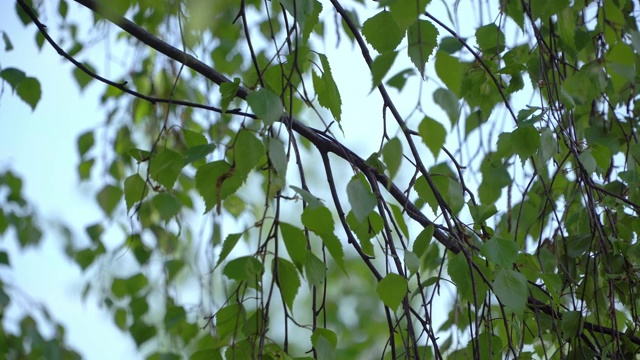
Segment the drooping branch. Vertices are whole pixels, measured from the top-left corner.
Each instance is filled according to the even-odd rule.
[[[406,211],[411,218],[425,227],[433,224],[436,228],[433,236],[449,250],[455,253],[460,252],[460,245],[447,234],[445,233],[446,229],[434,223],[426,217],[404,193],[386,175],[378,173],[375,169],[365,163],[365,160],[343,145],[323,132],[305,125],[292,116],[286,115],[281,118],[281,122],[303,137],[313,143],[320,151],[331,152],[349,162],[354,166],[364,172],[371,172],[375,174],[378,181]],[[218,85],[231,81],[225,76],[196,58],[168,44],[134,23],[123,17],[111,14],[96,0],[76,0],[75,1],[102,16],[126,32],[157,51],[174,60],[185,65]],[[236,96],[245,100],[250,91],[239,85]]]

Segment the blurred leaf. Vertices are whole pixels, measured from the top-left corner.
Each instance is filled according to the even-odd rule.
[[[105,185],[102,189],[97,195],[97,201],[101,208],[105,213],[106,215],[111,216],[116,207],[120,201],[123,194],[122,190],[118,187],[111,185]]]
[[[178,215],[182,207],[180,200],[173,195],[166,192],[162,192],[153,197],[152,202],[153,205],[158,211],[162,220],[167,221]]]
[[[77,67],[73,69],[73,75],[77,83],[80,88],[80,90],[84,90],[89,83],[94,79],[91,75],[88,74],[84,71]],[[87,63],[83,63],[84,67],[88,70],[95,74],[96,72],[95,68],[91,65]]]
[[[18,84],[16,91],[17,95],[33,109],[34,111],[41,98],[42,93],[40,84],[38,80],[32,77],[26,77]]]
[[[145,180],[137,173],[132,175],[125,179],[124,184],[124,193],[125,201],[128,211],[132,208],[134,204],[144,199],[148,193],[148,186],[145,186]]]

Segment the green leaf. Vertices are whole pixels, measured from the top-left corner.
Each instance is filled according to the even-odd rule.
[[[515,152],[520,158],[522,162],[526,161],[530,157],[534,155],[540,146],[540,134],[536,128],[532,126],[526,126],[526,125],[518,128],[511,133],[511,144]]]
[[[430,117],[425,116],[418,127],[418,131],[422,139],[425,144],[429,149],[435,158],[437,158],[441,149],[443,148],[445,141],[447,133],[445,127],[438,122]]]
[[[375,256],[373,245],[370,240],[372,238],[382,230],[383,226],[383,221],[380,215],[375,212],[371,212],[367,218],[362,222],[358,221],[358,220],[351,210],[346,217],[347,223],[351,229],[356,235],[364,253],[371,256]]]
[[[245,281],[251,284],[255,282],[258,277],[258,282],[264,270],[263,265],[260,261],[252,256],[244,256],[232,260],[227,263],[223,270],[223,274],[232,280],[241,281]]]
[[[418,272],[420,268],[420,260],[416,254],[410,251],[405,251],[404,254],[404,263],[411,274],[414,274]]]
[[[488,287],[481,279],[479,274],[477,274],[474,270],[473,277],[470,271],[472,271],[464,254],[460,253],[451,257],[450,256],[447,266],[447,271],[451,279],[456,286],[458,292],[463,300],[468,301],[473,304],[481,304],[484,300],[485,295]],[[476,263],[476,264],[480,270],[486,269]],[[484,276],[489,276],[486,272]]]
[[[568,311],[563,314],[561,321],[562,339],[569,340],[575,338],[582,333],[582,329],[584,324],[582,315],[580,311]]]
[[[310,230],[319,235],[322,234],[332,234],[334,230],[334,221],[332,217],[331,213],[328,208],[322,206],[314,208],[309,207],[305,208],[301,216],[302,223]]]
[[[540,158],[542,163],[545,163],[558,153],[558,144],[553,134],[549,128],[543,128],[540,133],[540,146],[538,150],[538,154]]]
[[[94,138],[93,131],[91,130],[86,132],[79,136],[77,142],[78,152],[81,157],[82,157],[93,147],[94,143]]]
[[[403,91],[402,90],[408,78],[414,75],[414,70],[410,68],[401,71],[388,80],[387,83],[390,86],[395,88],[399,91]]]
[[[362,174],[359,174],[351,179],[347,187],[347,195],[352,208],[352,210],[358,221],[362,223],[372,211],[373,211],[377,204],[377,198],[372,192],[366,180]]]
[[[483,180],[479,188],[479,196],[481,203],[486,204],[494,203],[500,196],[502,189],[510,184],[512,180],[506,167],[499,159],[496,159],[495,153],[489,153],[484,158],[480,168]]]
[[[275,275],[277,280],[277,284],[280,290],[283,300],[290,310],[293,311],[293,304],[296,296],[301,285],[299,275],[294,264],[285,259],[277,257],[274,261]],[[277,268],[275,263],[277,260]]]
[[[84,71],[77,67],[73,69],[73,75],[77,83],[80,88],[80,90],[84,90],[89,83],[94,79],[91,75],[88,74]],[[94,73],[96,73],[95,68],[91,65],[87,63],[83,63],[84,67],[88,70]]]
[[[121,308],[118,308],[114,314],[114,322],[119,329],[124,331],[127,327],[127,311]]]
[[[397,51],[389,51],[391,52],[386,52],[380,55],[372,62],[371,67],[371,72],[373,78],[372,89],[378,86],[393,64],[398,53]]]
[[[139,321],[132,324],[129,329],[129,332],[133,338],[135,343],[139,348],[143,344],[151,339],[156,336],[157,331],[155,327],[142,323],[140,318],[134,317],[138,319]]]
[[[2,31],[2,37],[5,44],[5,49],[4,47],[5,52],[9,52],[13,50],[13,45],[8,35],[5,31]],[[0,79],[1,77],[1,72],[0,74]]]
[[[591,246],[592,238],[589,234],[584,234],[582,235],[575,235],[567,236],[563,241],[566,251],[566,255],[571,258],[575,259],[581,256],[587,252]]]
[[[457,96],[451,91],[447,89],[439,88],[434,92],[433,96],[434,102],[440,106],[447,114],[453,126],[458,122],[460,115],[460,111],[459,100]]]
[[[481,27],[476,30],[476,39],[478,44],[482,51],[489,54],[498,53],[503,51],[505,46],[505,38],[503,33],[499,27],[492,23]]]
[[[309,192],[305,190],[292,185],[289,187],[301,196],[304,201],[308,204],[310,208],[314,209],[320,207],[324,207],[324,206],[321,200]]]
[[[632,82],[636,75],[636,56],[631,46],[622,42],[619,42],[611,48],[606,57],[606,68],[609,75],[615,92],[620,92],[626,88]]]
[[[188,129],[183,129],[182,132],[183,137],[185,141],[185,144],[190,148],[197,146],[206,145],[208,142],[206,138],[202,132],[190,130]]]
[[[493,237],[482,245],[480,250],[482,255],[486,257],[491,262],[506,268],[511,268],[515,260],[519,250],[519,247],[515,241],[507,240],[495,237]]]
[[[234,161],[235,167],[240,175],[244,177],[255,167],[257,166],[262,158],[265,154],[265,150],[262,142],[255,137],[249,130],[241,130],[238,134],[234,146]]]
[[[394,137],[387,141],[384,145],[381,151],[384,163],[385,164],[389,174],[389,178],[393,180],[398,172],[403,159],[403,153],[402,144],[398,137]]]
[[[498,273],[492,284],[495,294],[501,302],[503,304],[513,310],[517,314],[522,315],[526,307],[528,292],[528,287],[526,278],[520,273],[509,269],[503,268]]]
[[[456,100],[461,94],[461,88],[463,68],[461,64],[457,58],[448,54],[443,51],[439,51],[436,53],[435,66],[436,72],[438,76],[452,93],[456,95]],[[456,102],[456,112],[458,107]]]
[[[558,19],[558,32],[561,40],[568,46],[572,49],[576,50],[575,38],[576,24],[576,15],[571,7],[567,7],[560,12]]]
[[[221,251],[214,269],[218,267],[227,257],[235,247],[242,235],[242,233],[235,233],[233,234],[229,234],[225,239],[223,243]]]
[[[299,23],[301,28],[304,28],[307,21],[307,17],[313,13],[314,9],[314,5],[316,1],[312,0],[279,0],[280,3],[295,20]]]
[[[408,287],[407,279],[395,273],[388,273],[378,284],[376,290],[383,303],[393,311],[395,311],[401,303],[407,292],[407,285]]]
[[[230,304],[223,307],[215,314],[215,320],[217,335],[222,339],[226,338],[229,335],[234,334],[240,329],[240,325],[246,318],[245,308],[239,304]]]
[[[175,196],[167,192],[162,192],[153,197],[152,202],[153,206],[158,210],[161,220],[168,221],[177,215],[178,215],[182,207],[181,201]]]
[[[424,74],[425,65],[434,48],[437,46],[437,41],[438,31],[432,23],[426,20],[419,20],[410,26],[407,32],[408,42],[408,56],[421,74]]]
[[[405,237],[409,238],[409,230],[405,221],[404,216],[404,211],[400,206],[393,204],[389,204],[391,208],[393,215],[397,225],[401,232]],[[382,229],[382,225],[381,223],[380,232]]]
[[[219,90],[221,97],[220,103],[220,107],[223,112],[227,111],[229,106],[236,96],[240,83],[240,78],[234,78],[233,82],[225,82],[219,85]]]
[[[318,286],[322,284],[325,278],[326,270],[327,270],[325,264],[316,256],[312,252],[308,251],[306,253],[306,259],[304,264],[305,274],[307,280],[310,286]]]
[[[313,72],[313,81],[314,89],[317,95],[319,104],[323,107],[330,110],[333,116],[337,121],[341,120],[342,103],[339,91],[331,72],[331,67],[325,54],[318,54],[319,58],[320,58],[323,70],[320,76]]]
[[[445,175],[439,174],[432,174],[431,179],[437,190],[438,191],[453,213],[457,213],[462,209],[464,202],[461,185],[456,181]],[[434,192],[429,185],[425,178],[421,176],[416,180],[415,188],[420,198],[427,202],[433,211],[437,213],[438,212],[439,204]]]
[[[412,252],[416,254],[420,258],[426,254],[428,245],[431,243],[432,239],[435,229],[433,225],[429,225],[422,230],[418,235],[415,240],[413,245]]]
[[[148,186],[145,186],[145,181],[140,175],[136,173],[126,178],[124,182],[124,192],[125,202],[127,207],[127,211],[131,209],[135,203],[144,199],[148,193]]]
[[[138,293],[148,285],[148,280],[143,274],[139,273],[126,279],[125,280],[125,284],[128,294],[132,296],[136,295]]]
[[[483,223],[492,216],[496,214],[498,211],[495,204],[486,205],[482,204],[478,205],[474,205],[470,200],[468,203],[470,213],[473,219],[475,224],[481,224]]]
[[[175,183],[185,164],[182,155],[170,149],[164,148],[151,158],[149,166],[149,176],[160,184],[166,189],[169,190],[173,189]]]
[[[263,121],[265,125],[269,126],[280,119],[283,114],[283,105],[280,97],[267,88],[262,88],[262,89],[252,92],[248,95],[246,100],[250,107],[257,117]]]
[[[443,36],[440,41],[439,50],[447,54],[453,54],[459,51],[464,47],[463,42],[466,41],[466,38],[461,38],[462,41],[459,40],[454,37],[450,36]],[[458,60],[453,56],[452,59]],[[438,72],[439,77],[442,78]],[[437,72],[437,66],[436,69]]]
[[[86,227],[85,230],[87,234],[90,238],[94,244],[98,244],[100,240],[100,236],[104,233],[104,227],[99,223],[97,224],[91,225]]]
[[[221,205],[221,201],[237,191],[244,181],[243,177],[237,175],[235,169],[224,160],[220,160],[206,164],[197,169],[195,178],[196,182],[196,188],[205,202],[205,212],[209,211],[216,205]]]
[[[203,159],[214,151],[220,146],[214,143],[209,144],[199,145],[192,147],[188,148],[185,153],[185,157],[184,161],[185,165]]]
[[[288,161],[284,145],[281,141],[274,138],[268,138],[268,154],[269,160],[276,172],[280,177],[285,178],[287,171]]]
[[[42,93],[40,84],[38,80],[32,77],[25,77],[19,84],[16,90],[17,95],[32,108],[33,111],[36,107],[41,98]]]
[[[403,38],[405,33],[405,29],[399,26],[389,11],[382,11],[365,21],[362,27],[362,33],[367,41],[374,49],[380,53],[385,53],[389,51],[393,51],[399,45]]]
[[[585,150],[580,154],[578,159],[579,159],[580,164],[585,169],[587,173],[591,174],[595,173],[596,167],[596,162],[590,150]]]
[[[322,360],[331,360],[335,359],[335,349],[337,345],[338,339],[336,334],[332,331],[328,329],[324,328],[317,328],[311,336],[311,341],[314,348],[317,353],[317,359]]]
[[[0,78],[7,82],[12,88],[15,91],[19,84],[26,78],[26,74],[22,71],[18,69],[9,67],[11,68],[6,68],[0,71]]]
[[[111,185],[105,185],[102,189],[97,195],[97,201],[101,208],[105,213],[106,215],[111,216],[111,215],[120,201],[123,194],[122,190],[118,187]]]
[[[307,238],[302,230],[288,223],[280,222],[279,224],[284,244],[291,259],[301,273],[307,259]]]
[[[394,0],[389,5],[389,9],[394,19],[400,28],[405,29],[417,21],[420,15],[424,12],[426,5],[430,0],[421,0],[418,2],[414,0]]]

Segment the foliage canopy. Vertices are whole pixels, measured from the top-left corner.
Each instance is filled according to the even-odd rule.
[[[92,244],[81,248],[71,240],[66,253],[83,270],[115,274],[97,283],[87,283],[83,295],[100,296],[118,328],[129,334],[148,359],[342,358],[483,359],[517,358],[590,359],[595,357],[633,359],[640,353],[640,219],[640,160],[638,98],[640,39],[637,22],[639,3],[629,0],[575,1],[477,1],[381,0],[377,2],[325,0],[236,1],[168,0],[160,1],[84,0],[49,2],[16,0],[16,11],[24,25],[36,29],[35,46],[54,49],[74,66],[71,73],[82,90],[93,82],[104,85],[101,100],[106,116],[104,124],[78,137],[79,180],[101,184],[94,198],[104,213],[104,221],[85,228]],[[42,233],[36,215],[22,195],[20,177],[6,169],[1,175],[0,232],[24,247],[37,244]],[[34,318],[26,315],[15,334],[3,329],[2,345],[12,359],[55,353],[62,358],[80,357],[65,345],[62,326],[47,340],[38,332]],[[103,30],[104,40],[132,50],[122,76],[106,77],[86,49],[88,40],[79,29],[88,26]],[[42,95],[39,81],[26,70],[1,64],[0,78],[13,95],[35,110]],[[346,62],[353,72],[364,69],[372,81],[356,82],[339,70]],[[0,282],[0,310],[11,302],[13,288]],[[68,17],[70,6],[93,16],[90,20]],[[6,52],[13,47],[10,31],[2,33]],[[0,266],[10,266],[8,252],[0,252]],[[42,25],[45,17],[62,26]],[[362,104],[377,106],[373,113]],[[98,177],[97,167],[108,169]]]

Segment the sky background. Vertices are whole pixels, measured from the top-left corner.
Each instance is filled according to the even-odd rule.
[[[42,217],[45,237],[40,247],[19,252],[12,233],[6,233],[0,240],[0,249],[9,251],[12,264],[12,272],[0,271],[0,277],[6,281],[18,285],[30,298],[43,303],[49,308],[54,318],[66,327],[68,343],[88,359],[132,359],[136,351],[135,344],[115,327],[109,313],[99,307],[94,297],[82,302],[80,295],[85,279],[79,267],[63,254],[64,241],[55,233],[47,230],[47,222],[60,221],[70,226],[79,242],[88,242],[84,229],[88,225],[101,221],[104,216],[94,200],[95,192],[101,183],[86,184],[79,181],[76,168],[79,162],[76,145],[78,135],[102,124],[105,115],[97,102],[104,86],[93,81],[82,93],[71,75],[73,67],[46,44],[40,52],[35,45],[34,39],[37,29],[32,25],[24,28],[15,15],[14,1],[2,1],[0,5],[0,29],[9,35],[14,47],[12,52],[0,52],[0,68],[17,67],[41,82],[43,96],[34,112],[13,93],[7,84],[0,99],[0,171],[11,170],[23,179],[25,197]],[[331,62],[334,77],[337,81],[343,98],[343,111],[344,143],[365,158],[378,149],[381,129],[369,123],[380,119],[381,107],[377,92],[370,93],[371,78],[358,49],[343,36],[339,50],[334,48],[336,40],[330,31],[323,48]],[[105,55],[118,49],[99,43],[80,55],[79,60],[90,58],[103,74],[113,77],[113,60]],[[432,81],[423,89],[424,105],[430,106],[432,118],[446,120],[446,116],[431,100],[431,93],[436,86]],[[400,97],[391,92],[404,114],[414,106],[417,96],[414,92]],[[80,6],[70,1],[69,19],[87,18],[88,12],[79,10]],[[403,51],[389,75],[411,66]],[[21,309],[13,305],[7,319],[18,319]],[[367,8],[372,12],[360,14],[360,20],[375,12],[373,4]],[[418,78],[414,78],[406,87],[417,89]],[[428,10],[441,14],[435,1]],[[49,28],[53,39],[58,39],[56,28]],[[324,20],[333,21],[333,15],[327,15],[325,9]],[[442,122],[448,129],[450,124]]]

